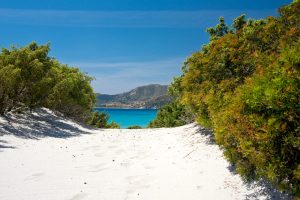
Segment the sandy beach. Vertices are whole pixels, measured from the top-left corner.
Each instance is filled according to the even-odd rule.
[[[94,129],[82,126],[58,116],[46,109],[41,109],[30,114],[12,115],[0,118],[0,170],[0,200],[73,200],[90,199],[113,200],[139,199],[146,200],[169,200],[230,199],[281,199],[280,194],[270,192],[270,188],[254,184],[246,185],[224,158],[220,149],[214,142],[211,132],[194,123],[176,128],[148,129],[131,130],[121,129],[112,130]]]

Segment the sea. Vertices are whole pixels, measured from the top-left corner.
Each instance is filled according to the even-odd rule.
[[[107,113],[110,117],[109,122],[113,121],[120,125],[122,129],[123,128],[128,128],[126,127],[137,125],[142,127],[145,128],[148,126],[149,122],[153,120],[156,116],[157,114],[157,110],[155,109],[138,109],[118,108],[95,108],[94,110],[99,112],[103,112]]]

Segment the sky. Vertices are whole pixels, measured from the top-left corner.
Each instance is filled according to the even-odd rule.
[[[208,34],[205,32],[206,28],[217,25],[220,16],[224,17],[230,26],[234,18],[244,13],[249,18],[260,19],[271,15],[276,17],[278,8],[283,5],[289,4],[292,0],[151,0],[50,0],[46,1],[36,0],[0,0],[0,47],[8,48],[12,45],[17,46],[23,46],[33,41],[43,44],[50,42],[51,46],[50,56],[54,57],[62,63],[77,67],[96,79],[91,83],[96,93],[113,94],[124,92],[139,86],[150,84],[170,84],[174,76],[180,75],[181,66],[185,59],[194,52],[199,51],[202,45],[208,42]]]

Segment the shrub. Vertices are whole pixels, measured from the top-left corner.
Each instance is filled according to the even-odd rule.
[[[228,108],[221,112],[223,122],[217,125],[216,137],[218,142],[225,148],[225,154],[236,164],[239,172],[249,178],[264,177],[279,187],[279,189],[292,191],[295,195],[300,195],[300,179],[299,175],[300,171],[300,95],[300,39],[296,46],[286,48],[281,54],[277,63],[267,66],[265,74],[258,74],[248,79],[244,85],[237,89],[236,94]],[[218,130],[219,127],[223,127],[223,131]]]
[[[116,129],[120,128],[120,126],[114,122],[108,123],[109,119],[109,115],[106,113],[93,112],[93,114],[89,122],[89,124],[98,128],[112,128]]]
[[[223,148],[226,158],[237,166],[237,171],[247,180],[265,178],[283,191],[289,191],[300,198],[300,91],[300,1],[296,0],[289,5],[279,9],[279,16],[260,20],[246,20],[244,16],[237,17],[231,30],[225,25],[223,17],[215,28],[207,29],[211,36],[209,44],[203,46],[202,50],[193,54],[185,63],[182,75],[175,85],[179,94],[179,102],[196,115],[196,119],[200,124],[213,129],[217,143]]]
[[[137,125],[135,125],[127,127],[127,129],[142,129],[142,127]]]
[[[173,102],[162,107],[158,112],[156,118],[152,121],[150,122],[148,126],[151,128],[168,127],[174,127],[181,126],[187,123],[191,122],[191,117],[186,110],[184,105],[183,105],[176,101]]]
[[[92,79],[91,77],[79,71],[79,69],[60,64],[57,60],[48,56],[50,49],[50,45],[39,45],[34,42],[27,46],[19,48],[13,47],[9,49],[4,48],[0,54],[0,115],[15,109],[26,108],[31,110],[34,108],[43,106],[60,112],[67,116],[79,121],[86,121],[90,116],[91,110],[95,102],[95,95],[90,84]]]

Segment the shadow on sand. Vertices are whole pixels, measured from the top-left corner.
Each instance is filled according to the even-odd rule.
[[[42,107],[41,109],[38,109],[31,113],[28,112],[20,114],[12,114],[10,113],[1,118],[7,122],[3,123],[0,123],[0,135],[8,134],[13,135],[27,139],[37,139],[45,137],[65,138],[77,136],[86,132],[82,131],[77,124],[69,120],[67,120],[60,116],[56,115],[51,111]]]
[[[250,190],[254,188],[258,188],[255,193],[249,194],[246,197],[247,200],[254,199],[259,199],[259,197],[263,196],[268,197],[265,199],[270,200],[291,200],[292,198],[291,194],[285,193],[283,193],[279,191],[275,188],[270,183],[263,179],[260,180],[255,182],[256,183],[250,182],[246,182],[245,180],[245,183],[249,189]],[[237,174],[236,167],[237,166],[231,165],[228,168],[229,171],[233,174]]]
[[[13,146],[8,145],[8,142],[4,140],[0,140],[0,149],[11,148],[16,148]]]
[[[214,136],[213,131],[204,127],[199,125],[200,124],[194,123],[193,123],[191,127],[192,129],[196,129],[195,133],[202,135],[206,137],[206,139],[205,143],[209,145],[216,145],[215,139]]]
[[[269,183],[265,180],[262,179],[254,183],[255,182],[248,182],[244,181],[244,184],[248,186],[246,187],[250,190],[254,188],[258,188],[255,193],[248,194],[246,197],[247,200],[254,199],[259,199],[259,197],[264,196],[269,200],[291,200],[292,198],[291,194],[281,192],[276,189]],[[197,128],[197,133],[206,136],[207,140],[204,142],[209,145],[217,145],[215,141],[214,135],[212,131],[203,127],[198,125],[195,122],[194,128]],[[228,169],[232,174],[237,175],[236,167],[234,165],[230,165],[229,164]]]

